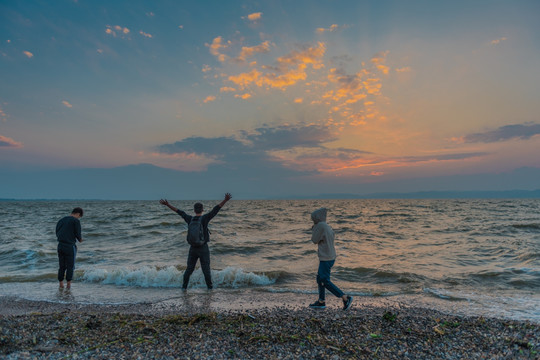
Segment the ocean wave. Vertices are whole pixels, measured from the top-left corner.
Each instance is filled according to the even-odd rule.
[[[359,267],[350,269],[338,267],[335,269],[339,271],[339,276],[345,280],[352,281],[357,281],[379,283],[402,283],[400,284],[418,283],[426,281],[427,279],[421,275],[407,272],[396,272],[389,270],[384,270],[380,269]]]
[[[127,268],[105,269],[101,268],[85,269],[82,274],[81,279],[86,282],[117,285],[122,286],[149,287],[160,287],[181,288],[183,281],[183,271],[180,270],[173,266],[161,267],[144,266],[139,268]],[[214,286],[228,288],[236,288],[271,285],[275,283],[280,276],[280,272],[263,273],[245,272],[242,268],[232,267],[228,267],[222,270],[212,270],[212,278]],[[201,269],[199,268],[192,275],[190,279],[190,287],[206,287]]]
[[[529,224],[513,224],[512,227],[517,229],[530,230],[540,230],[540,223],[531,223]]]

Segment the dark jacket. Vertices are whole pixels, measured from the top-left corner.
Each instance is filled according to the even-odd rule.
[[[203,226],[204,231],[205,243],[206,243],[210,241],[209,235],[208,224],[212,218],[216,216],[220,210],[222,208],[218,205],[217,205],[209,212],[201,216],[201,222]],[[177,212],[186,222],[189,225],[194,216],[189,215],[187,214],[183,211],[178,209]]]
[[[73,216],[67,216],[58,221],[56,228],[56,234],[59,244],[66,245],[76,245],[77,240],[81,241],[81,225],[79,219]]]

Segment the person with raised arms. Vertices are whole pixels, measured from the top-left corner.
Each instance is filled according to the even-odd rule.
[[[199,260],[204,276],[206,284],[208,289],[212,289],[213,285],[211,276],[210,259],[210,253],[208,243],[210,239],[208,228],[208,224],[218,213],[221,209],[232,197],[230,193],[226,193],[224,199],[209,212],[203,215],[203,204],[198,202],[194,204],[194,208],[195,216],[189,215],[170,204],[167,199],[161,199],[160,202],[163,205],[168,207],[182,217],[188,225],[187,241],[190,245],[187,261],[187,267],[184,273],[182,289],[187,289],[190,277],[194,270],[198,259]]]

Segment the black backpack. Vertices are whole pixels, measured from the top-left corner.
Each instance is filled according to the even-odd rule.
[[[197,247],[202,247],[205,243],[204,228],[202,224],[202,216],[197,216],[192,218],[188,226],[187,238],[187,242],[192,246]]]

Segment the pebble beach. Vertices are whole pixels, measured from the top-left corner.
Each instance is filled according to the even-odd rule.
[[[447,314],[433,309],[404,306],[396,302],[382,302],[356,299],[350,311],[343,311],[335,299],[323,310],[313,310],[305,307],[311,298],[306,295],[247,296],[236,302],[236,295],[196,293],[158,303],[111,305],[56,303],[26,300],[4,296],[0,298],[0,357],[7,359],[267,359],[538,359],[540,355],[540,324],[534,322]]]

